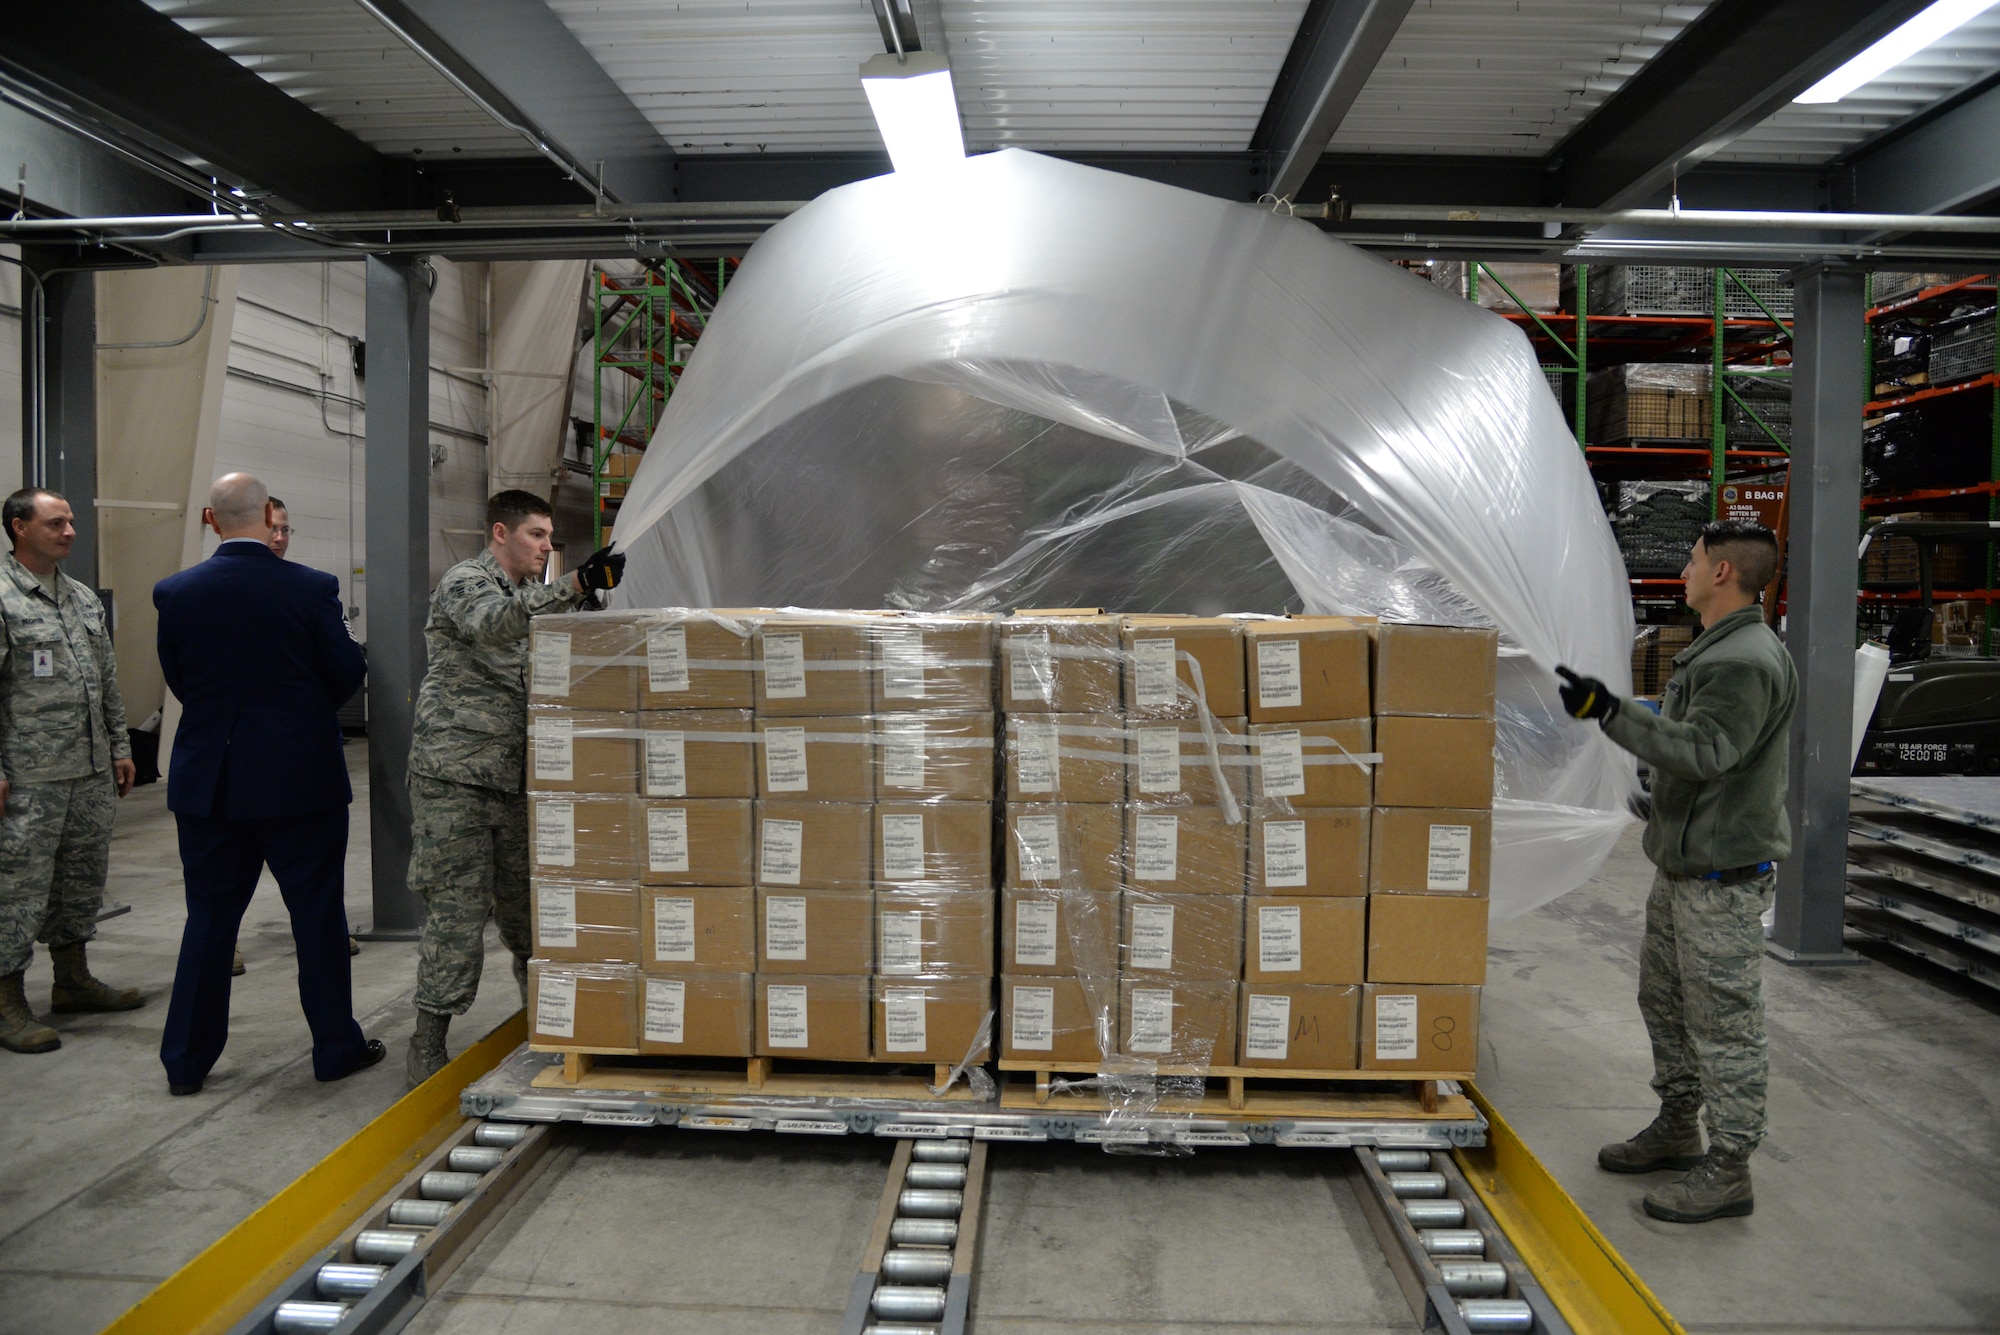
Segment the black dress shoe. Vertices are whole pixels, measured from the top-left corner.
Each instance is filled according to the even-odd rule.
[[[189,1084],[180,1084],[170,1083],[169,1092],[171,1096],[186,1096],[199,1093],[203,1087],[202,1082],[197,1081]]]
[[[380,1039],[370,1039],[366,1041],[363,1055],[359,1061],[340,1076],[331,1077],[330,1080],[338,1080],[379,1063],[386,1058],[386,1048]]]

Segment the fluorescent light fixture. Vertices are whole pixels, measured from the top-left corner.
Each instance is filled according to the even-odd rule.
[[[1838,102],[1861,87],[1939,41],[1964,24],[1993,7],[1999,0],[1938,0],[1795,98],[1795,104],[1824,104]]]
[[[930,52],[910,52],[901,59],[891,53],[874,56],[860,66],[861,80],[896,173],[921,172],[964,159],[965,153],[950,71],[944,56]]]

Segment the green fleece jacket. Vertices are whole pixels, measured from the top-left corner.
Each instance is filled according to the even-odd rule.
[[[1761,609],[1753,605],[1729,614],[1707,628],[1676,658],[1658,715],[1639,703],[1625,700],[1602,725],[1607,736],[1651,766],[1652,809],[1642,844],[1647,858],[1670,875],[1695,876],[1784,858],[1792,848],[1787,810],[1789,724],[1799,692],[1793,662],[1782,642],[1763,622]]]

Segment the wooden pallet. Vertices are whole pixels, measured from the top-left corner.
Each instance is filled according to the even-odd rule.
[[[731,1096],[817,1097],[978,1101],[963,1080],[939,1096],[930,1090],[945,1083],[954,1068],[948,1064],[933,1064],[931,1077],[908,1073],[918,1063],[825,1062],[779,1057],[719,1058],[644,1058],[622,1053],[564,1052],[561,1066],[550,1066],[532,1079],[533,1088]]]
[[[1157,1075],[1202,1079],[1204,1088],[1199,1098],[1162,1097],[1157,1106],[1163,1112],[1291,1118],[1404,1118],[1469,1119],[1475,1113],[1464,1093],[1443,1091],[1441,1082],[1471,1080],[1471,1072],[1310,1071],[1228,1066],[1159,1067]],[[1101,1071],[1097,1065],[1001,1061],[997,1064],[1002,1073],[1031,1074],[1034,1081],[1008,1081],[1002,1088],[1001,1107],[1047,1111],[1082,1104],[1101,1112],[1109,1102],[1101,1091],[1056,1090],[1053,1085],[1057,1075],[1095,1076]],[[1331,1084],[1344,1088],[1314,1088]]]

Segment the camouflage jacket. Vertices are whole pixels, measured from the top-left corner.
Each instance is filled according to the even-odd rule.
[[[568,578],[553,585],[511,581],[489,550],[451,567],[431,597],[425,631],[428,667],[416,704],[409,770],[414,774],[508,792],[524,791],[527,702],[526,669],[530,618],[541,613],[577,608],[585,601]]]
[[[112,638],[103,607],[94,592],[65,574],[58,577],[59,599],[53,601],[39,579],[10,553],[4,557],[4,576],[0,578],[0,622],[4,622],[4,638],[0,638],[0,769],[8,782],[55,782],[107,772],[114,760],[130,759],[131,748],[123,702],[116,681]]]

